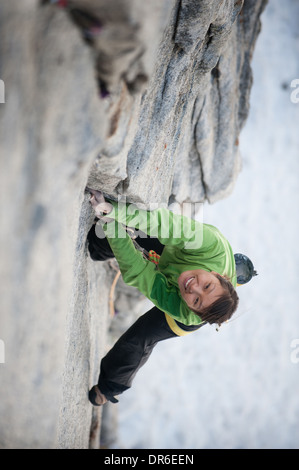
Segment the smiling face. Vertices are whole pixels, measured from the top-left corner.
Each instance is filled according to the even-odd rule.
[[[198,312],[209,307],[211,305],[220,297],[225,293],[225,291],[219,280],[216,276],[217,273],[213,272],[208,272],[201,269],[196,269],[198,270],[186,271],[181,274],[178,279],[178,285],[182,296],[188,307],[194,311]]]

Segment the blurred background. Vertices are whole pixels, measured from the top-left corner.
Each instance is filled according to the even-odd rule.
[[[188,336],[159,344],[148,362],[137,376],[133,388],[122,397],[119,407],[119,427],[117,447],[124,448],[299,448],[299,310],[298,303],[299,257],[298,239],[299,227],[299,90],[296,97],[292,81],[299,78],[299,3],[295,0],[286,1],[270,0],[261,18],[262,30],[258,39],[252,62],[254,81],[251,94],[249,118],[241,134],[240,143],[243,167],[231,196],[212,205],[204,204],[204,221],[220,228],[230,241],[234,251],[247,254],[252,260],[259,275],[247,285],[239,288],[240,306],[234,318],[217,332],[213,327],[207,326]]]

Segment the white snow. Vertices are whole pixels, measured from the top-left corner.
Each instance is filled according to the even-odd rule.
[[[216,332],[214,327],[207,326],[185,337],[167,341],[157,346],[148,362],[138,374],[131,389],[120,397],[119,410],[119,428],[117,448],[135,449],[140,448],[154,449],[255,448],[299,448],[299,310],[298,306],[299,278],[299,225],[298,220],[299,190],[299,103],[291,102],[291,82],[299,77],[299,2],[292,0],[270,0],[262,16],[262,31],[257,41],[253,62],[254,84],[252,89],[250,114],[240,139],[243,168],[231,196],[213,205],[204,207],[204,221],[218,226],[229,240],[235,252],[243,252],[251,258],[259,274],[248,286],[239,287],[240,306],[232,321]]]

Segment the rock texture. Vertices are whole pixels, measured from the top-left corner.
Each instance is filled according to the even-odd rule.
[[[93,263],[87,256],[85,239],[93,218],[84,189],[86,183],[115,197],[145,204],[208,200],[213,202],[230,192],[240,167],[238,137],[247,117],[251,81],[250,60],[260,26],[259,20],[265,1],[152,0],[110,0],[62,1],[12,0],[0,6],[0,78],[5,85],[5,99],[0,104],[1,180],[1,312],[0,337],[5,347],[5,363],[0,365],[0,447],[5,448],[86,448],[99,446],[100,412],[92,410],[87,399],[87,391],[97,378],[100,358],[107,348],[107,333],[110,322],[108,299],[113,272],[108,265]]]
[[[259,28],[258,19],[265,2],[222,1],[218,2],[190,0],[177,2],[176,7],[170,11],[169,20],[158,48],[152,72],[148,74],[149,80],[144,94],[133,100],[127,90],[125,79],[121,84],[120,95],[111,99],[110,130],[105,147],[98,157],[90,176],[90,184],[97,184],[99,170],[107,166],[109,171],[100,183],[110,193],[123,195],[136,202],[158,202],[168,203],[169,197],[178,202],[207,200],[214,202],[230,192],[240,168],[240,160],[238,148],[238,137],[248,113],[248,101],[251,82],[250,60]],[[144,185],[145,174],[152,178],[152,185]],[[153,30],[153,37],[148,39],[149,43],[158,34]]]

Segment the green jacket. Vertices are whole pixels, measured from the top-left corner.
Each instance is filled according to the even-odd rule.
[[[230,278],[233,285],[236,286],[236,275],[234,255],[231,247],[226,239],[216,227],[193,220],[181,215],[176,215],[167,209],[162,208],[151,211],[140,210],[136,206],[110,201],[114,207],[109,216],[116,222],[105,223],[103,227],[105,234],[117,260],[125,283],[136,288],[156,305],[160,309],[176,320],[186,325],[197,325],[202,322],[201,318],[188,308],[180,293],[177,280],[180,274],[185,271],[197,269],[203,269],[207,271],[215,271]],[[132,227],[157,238],[165,247],[159,261],[158,266],[144,258],[142,254],[136,248],[123,226]]]

